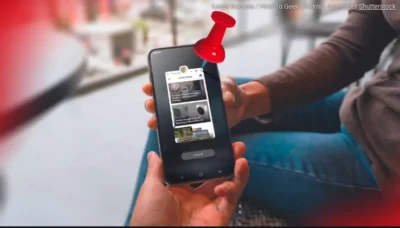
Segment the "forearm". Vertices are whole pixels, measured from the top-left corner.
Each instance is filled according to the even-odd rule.
[[[341,89],[360,78],[364,75],[365,70],[356,64],[353,59],[348,59],[346,51],[337,46],[330,41],[312,51],[302,58],[291,64],[261,78],[255,80],[266,87],[268,92],[268,101],[270,108],[270,112],[276,113],[289,111],[329,95]]]
[[[275,113],[285,111],[323,97],[338,90],[347,84],[357,79],[363,73],[349,72],[352,70],[347,71],[348,76],[343,69],[344,63],[336,58],[340,54],[335,50],[329,47],[320,47],[292,64],[282,68],[273,73],[240,86],[243,90],[245,95],[244,104],[245,110],[243,119],[255,117],[274,112]]]
[[[365,72],[373,68],[379,60],[380,54],[389,42],[395,37],[395,33],[380,12],[367,11],[369,12],[354,11],[349,14],[349,17],[344,25],[326,42],[315,49],[299,60],[287,66],[282,68],[271,74],[258,79],[250,85],[243,85],[249,91],[252,87],[257,88],[258,93],[254,92],[249,99],[258,98],[258,102],[254,101],[249,101],[245,117],[252,117],[271,112],[275,113],[289,110],[329,95],[341,89],[352,82],[362,77]],[[264,85],[265,89],[258,88],[260,84]]]

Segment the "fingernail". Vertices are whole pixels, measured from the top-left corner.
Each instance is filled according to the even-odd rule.
[[[232,92],[228,91],[225,92],[225,97],[229,99],[232,99],[233,102],[235,102],[235,97]]]
[[[144,104],[146,112],[147,110],[148,112],[147,105],[147,101],[148,103],[147,99]]]
[[[224,80],[229,80],[229,77],[227,76],[222,76],[221,79]]]
[[[149,152],[147,155],[148,163],[151,163],[152,160],[154,155],[153,152]]]

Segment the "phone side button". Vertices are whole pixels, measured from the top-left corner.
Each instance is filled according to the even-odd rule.
[[[195,151],[191,152],[187,152],[182,154],[181,157],[184,160],[189,160],[202,158],[211,157],[215,155],[215,154],[214,150],[210,149],[206,149],[206,150]]]

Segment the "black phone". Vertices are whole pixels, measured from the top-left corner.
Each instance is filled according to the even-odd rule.
[[[208,62],[202,68],[203,60],[196,55],[192,45],[153,49],[148,56],[150,72],[150,80],[153,86],[153,95],[155,102],[158,131],[159,152],[163,161],[165,180],[166,184],[177,185],[188,183],[196,183],[208,180],[232,176],[234,171],[234,159],[229,128],[227,122],[222,96],[221,85],[217,64]]]

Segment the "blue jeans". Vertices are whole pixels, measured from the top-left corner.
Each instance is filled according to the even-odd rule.
[[[293,224],[302,224],[303,219],[309,217],[333,203],[349,200],[365,193],[380,196],[380,190],[372,173],[368,160],[361,147],[352,137],[341,124],[339,117],[339,109],[346,93],[342,91],[289,113],[284,114],[277,120],[270,124],[262,124],[254,119],[247,119],[231,129],[233,141],[241,141],[245,143],[247,148],[245,156],[250,166],[250,178],[242,197],[251,199],[267,208],[273,215],[284,219]],[[139,191],[145,177],[147,166],[146,154],[150,151],[159,151],[156,132],[151,129],[139,172],[137,184],[132,203],[126,223],[127,226]],[[236,79],[237,83],[241,84],[249,81],[244,79]]]

